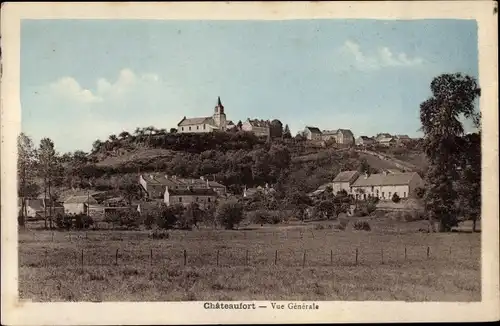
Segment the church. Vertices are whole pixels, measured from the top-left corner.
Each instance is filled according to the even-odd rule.
[[[184,117],[177,125],[178,126],[177,133],[206,133],[218,130],[223,131],[229,130],[235,127],[234,123],[230,120],[227,120],[226,115],[224,112],[224,107],[221,102],[220,97],[218,97],[218,102],[214,109],[213,115],[208,117],[202,117],[188,118]]]

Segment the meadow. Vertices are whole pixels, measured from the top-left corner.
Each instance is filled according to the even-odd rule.
[[[481,301],[480,244],[480,233],[455,232],[446,234],[416,232],[426,224],[422,221],[404,222],[379,219],[370,221],[372,231],[357,231],[349,227],[344,231],[334,230],[327,222],[307,224],[247,227],[233,231],[204,229],[189,231],[171,230],[169,239],[151,239],[146,231],[112,231],[102,230],[61,232],[55,231],[19,230],[19,294],[21,299],[37,301],[165,301],[234,300],[328,300]]]

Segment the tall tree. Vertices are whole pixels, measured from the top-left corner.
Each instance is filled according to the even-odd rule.
[[[39,169],[40,177],[42,178],[44,187],[44,209],[45,227],[47,227],[47,209],[46,204],[48,198],[52,198],[51,193],[51,187],[56,178],[57,164],[56,151],[55,153],[54,143],[48,138],[43,138],[40,143],[38,154]],[[52,203],[50,200],[49,223],[50,228],[52,228]]]
[[[292,137],[289,126],[287,125],[289,124],[286,124],[284,130],[283,134],[283,138],[288,139],[292,138]]]
[[[242,129],[243,124],[241,120],[239,120],[237,124],[237,129],[241,131]]]
[[[270,128],[270,137],[273,138],[281,138],[283,135],[283,126],[281,121],[277,119],[275,119],[271,121]]]
[[[27,197],[33,197],[37,195],[36,185],[33,181],[34,176],[33,172],[35,167],[36,151],[33,143],[30,137],[23,133],[18,136],[17,144],[18,150],[18,155],[17,170],[19,183],[18,184],[18,195],[21,199],[21,213],[19,219],[19,225],[24,226],[27,213],[26,200]]]
[[[458,223],[455,201],[457,194],[454,183],[459,177],[457,171],[460,161],[460,148],[458,139],[465,132],[460,117],[472,119],[478,126],[480,118],[474,104],[476,99],[480,96],[480,88],[474,78],[457,73],[458,74],[444,74],[437,77],[431,82],[432,97],[423,102],[420,106],[420,118],[424,135],[423,147],[429,163],[428,170],[426,176],[427,190],[424,196],[425,207],[433,229],[435,219],[439,219],[439,232],[447,232]]]

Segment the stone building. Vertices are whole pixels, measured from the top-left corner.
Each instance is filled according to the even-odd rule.
[[[188,118],[184,117],[178,124],[177,133],[206,133],[211,132],[215,130],[226,131],[228,126],[228,122],[224,111],[224,107],[221,102],[220,98],[219,96],[217,105],[215,106],[213,115],[208,117],[202,117]],[[230,120],[229,120],[231,129],[234,125]]]

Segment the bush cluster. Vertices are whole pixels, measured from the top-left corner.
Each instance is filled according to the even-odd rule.
[[[356,230],[369,231],[371,231],[371,229],[370,224],[366,221],[357,221],[353,224],[353,228]]]

